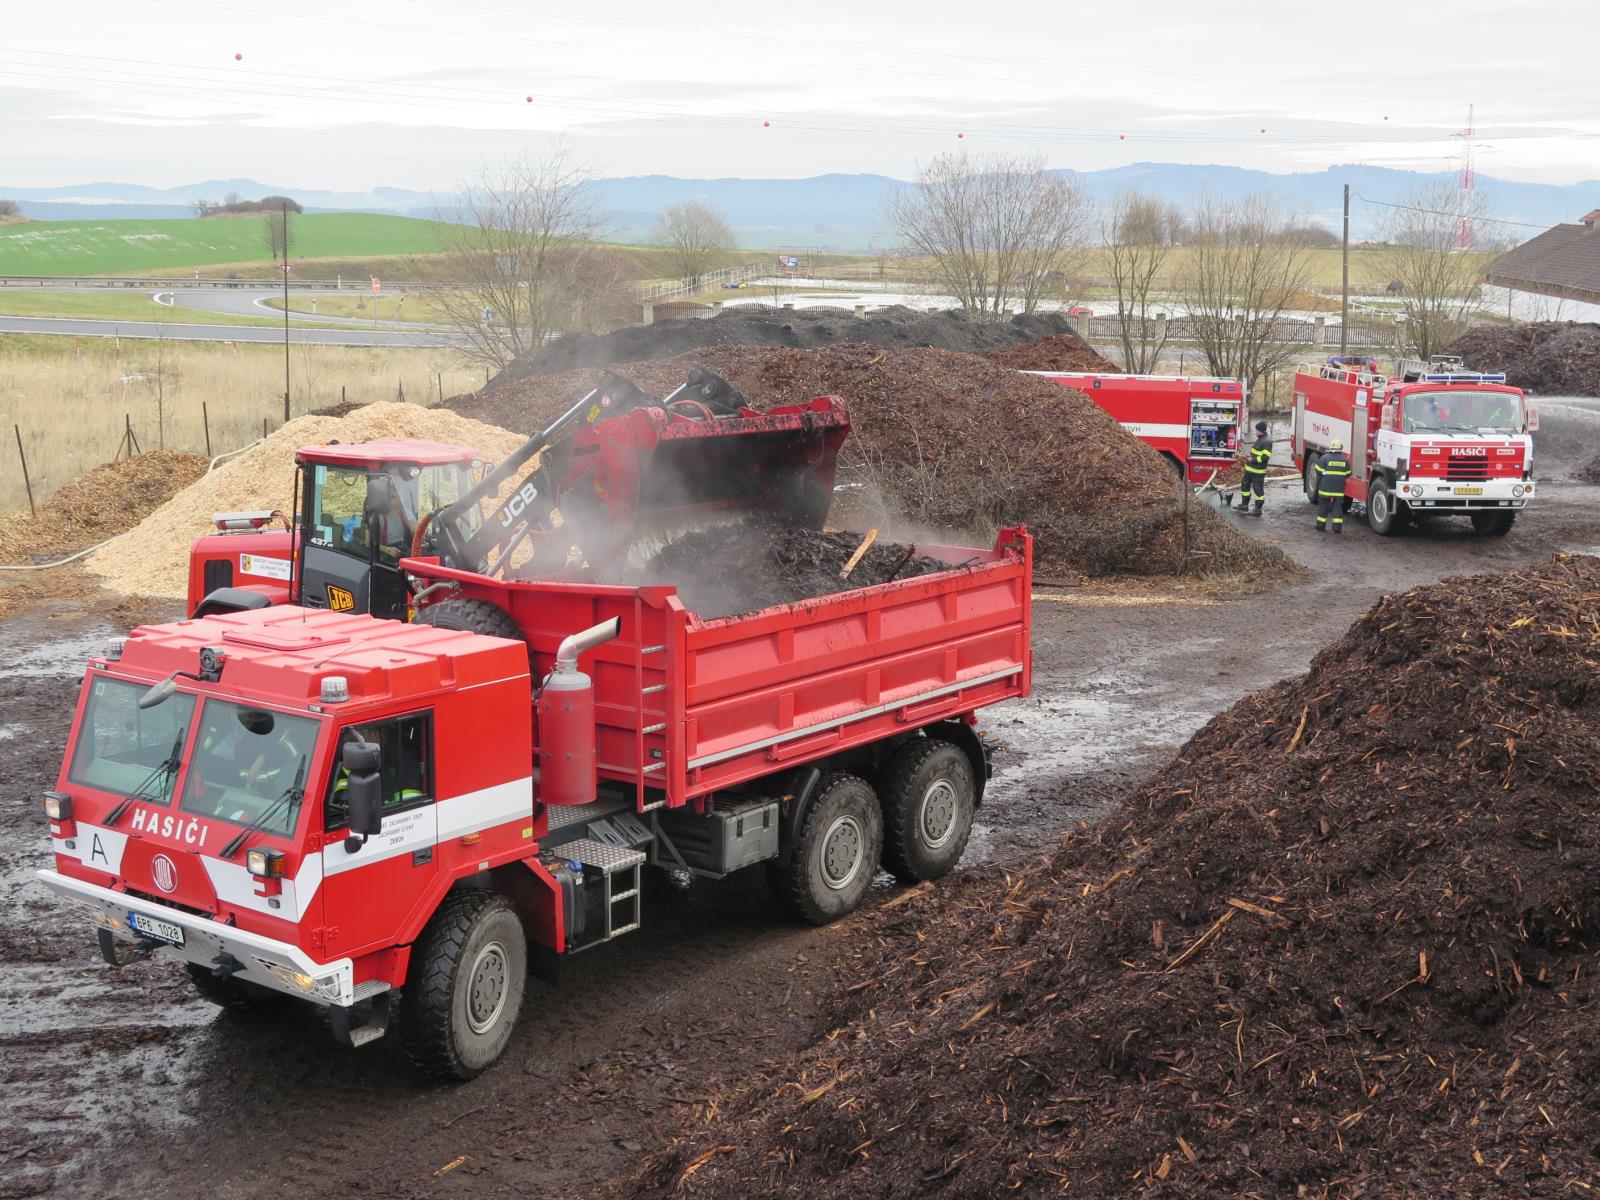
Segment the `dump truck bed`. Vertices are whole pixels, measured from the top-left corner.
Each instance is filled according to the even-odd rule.
[[[634,788],[640,808],[684,806],[709,793],[941,720],[964,717],[982,706],[1029,693],[1031,686],[1031,538],[1023,529],[1002,529],[992,550],[918,544],[918,553],[950,562],[951,569],[727,617],[704,619],[684,605],[673,587],[495,580],[419,562],[417,574],[458,583],[462,597],[488,600],[509,612],[532,644],[536,679],[549,672],[558,643],[570,633],[619,616],[622,633],[581,661],[595,683],[599,776]]]

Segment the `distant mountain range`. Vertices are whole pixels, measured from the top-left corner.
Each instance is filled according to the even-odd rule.
[[[642,241],[665,206],[691,200],[706,202],[723,212],[744,247],[756,249],[797,248],[860,251],[889,246],[880,216],[884,199],[901,181],[875,174],[831,174],[799,179],[683,179],[660,175],[600,179],[593,185],[615,240]],[[1338,229],[1343,184],[1365,200],[1394,202],[1419,185],[1456,179],[1453,172],[1425,173],[1355,165],[1333,167],[1323,171],[1282,174],[1218,165],[1138,163],[1100,171],[1070,172],[1097,199],[1132,186],[1183,205],[1202,194],[1226,199],[1264,190],[1304,212],[1315,222]],[[0,187],[0,197],[16,200],[24,214],[35,219],[132,218],[155,219],[193,216],[191,202],[236,193],[247,200],[278,193],[293,196],[310,211],[365,211],[424,217],[451,214],[457,197],[384,186],[365,192],[345,192],[234,180],[209,180],[167,189],[109,182],[42,188]],[[1525,183],[1478,176],[1478,184],[1492,216],[1544,226],[1573,221],[1600,205],[1600,179],[1571,185]],[[1358,200],[1352,208],[1352,237],[1363,238],[1375,232],[1381,210]],[[1501,228],[1516,242],[1535,232],[1510,226]]]

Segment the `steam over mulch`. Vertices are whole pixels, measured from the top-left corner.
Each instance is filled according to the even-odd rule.
[[[853,343],[806,350],[735,346],[704,350],[678,359],[613,368],[653,394],[666,395],[697,365],[719,373],[759,407],[809,400],[820,394],[841,394],[849,405],[853,430],[843,447],[840,481],[853,487],[851,504],[837,505],[834,520],[895,531],[897,524],[949,532],[944,540],[990,543],[997,526],[1025,522],[1037,537],[1037,559],[1045,570],[1172,575],[1183,561],[1183,491],[1173,467],[1080,393],[964,354],[924,349],[898,350]],[[530,432],[542,428],[598,382],[599,368],[527,379],[445,404],[470,418]],[[1240,533],[1207,506],[1195,503],[1190,514],[1191,568],[1198,574],[1281,576],[1296,569],[1278,549]]]
[[[663,584],[675,585],[684,604],[704,618],[715,618],[805,600],[950,569],[957,565],[917,553],[915,546],[874,540],[844,580],[839,575],[864,539],[865,533],[841,532],[824,533],[759,521],[696,531],[666,544],[641,566],[618,569],[606,581],[632,585]]]
[[[1006,876],[977,871],[856,923],[843,935],[860,942],[859,980],[839,998],[838,1026],[811,1049],[752,1078],[727,1079],[705,1119],[649,1162],[630,1195],[855,1198],[933,1196],[1486,1197],[1586,1195],[1600,1180],[1600,1022],[1600,890],[1600,558],[1560,556],[1508,575],[1460,577],[1383,599],[1300,676],[1243,701],[1198,732],[1172,765],[1114,815],[1033,866]]]

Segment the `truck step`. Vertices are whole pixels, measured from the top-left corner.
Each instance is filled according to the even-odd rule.
[[[357,1048],[383,1037],[387,1028],[370,1025],[365,1025],[351,1029],[349,1036],[349,1043],[352,1048]]]
[[[552,852],[561,856],[599,869],[609,876],[645,863],[646,855],[642,851],[606,844],[586,837],[552,846]]]
[[[583,827],[593,821],[608,817],[616,813],[630,811],[633,806],[626,801],[619,799],[604,799],[581,805],[552,805],[547,808],[549,834],[546,842],[554,842],[557,830],[573,826]]]
[[[354,1002],[358,1003],[391,990],[391,985],[384,981],[374,979],[361,982],[355,985],[353,989]]]

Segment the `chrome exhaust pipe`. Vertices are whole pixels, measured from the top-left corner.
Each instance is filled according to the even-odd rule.
[[[615,617],[564,638],[556,650],[555,673],[570,673],[577,671],[577,662],[580,655],[619,636],[621,623],[620,617]]]

